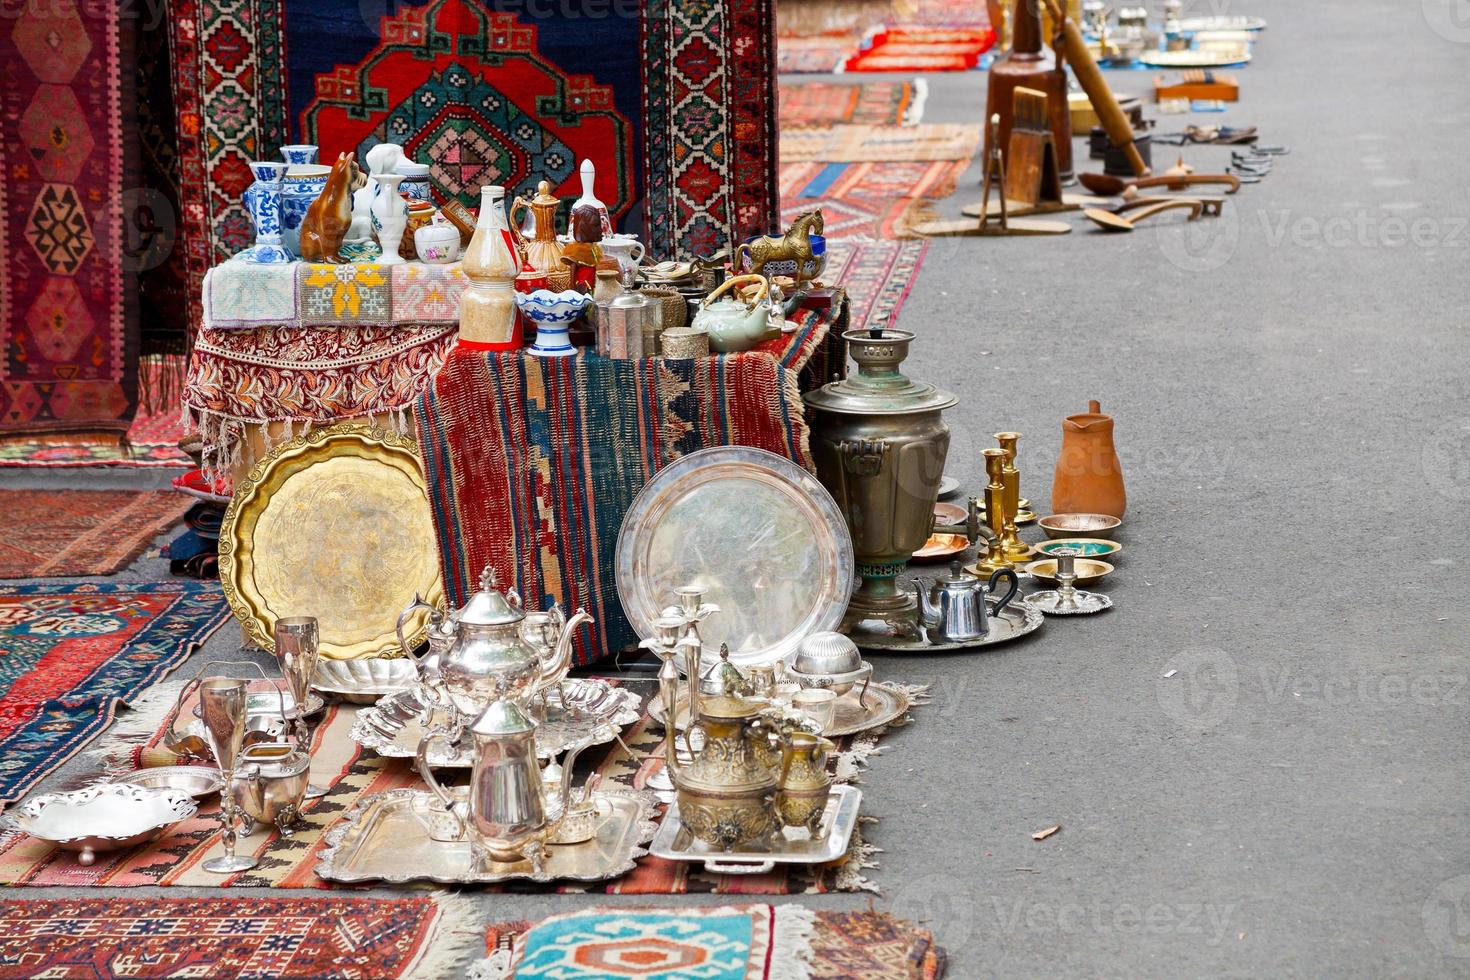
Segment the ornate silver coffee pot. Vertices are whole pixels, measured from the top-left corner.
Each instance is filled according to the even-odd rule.
[[[527,615],[513,589],[508,597],[497,590],[495,572],[488,566],[481,576],[480,588],[463,607],[429,628],[429,654],[418,660],[422,682],[432,691],[444,693],[464,718],[477,718],[494,699],[506,698],[526,709],[535,697],[562,682],[569,668],[573,635],[579,626],[592,622],[592,617],[580,608],[567,620],[559,611],[541,615],[527,628]],[[428,605],[418,601],[399,616],[400,627],[415,609]],[[406,656],[414,657],[400,630],[400,644]]]

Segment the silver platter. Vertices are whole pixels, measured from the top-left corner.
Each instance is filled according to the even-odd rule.
[[[142,769],[111,778],[109,782],[138,786],[150,789],[170,789],[182,791],[195,799],[202,799],[219,792],[223,785],[223,777],[220,770],[211,766],[193,765],[180,765]]]
[[[595,735],[594,745],[612,741],[621,728],[640,719],[640,697],[628,688],[615,687],[595,678],[575,678],[564,681],[565,705],[557,688],[547,692],[547,719],[537,725],[535,736],[539,759],[553,759],[581,740]],[[440,713],[431,708],[418,687],[382,698],[376,705],[360,710],[349,735],[360,744],[388,758],[413,758],[428,729],[444,724]],[[438,741],[428,756],[431,766],[447,768],[471,768],[471,747],[462,740],[449,747]]]
[[[591,796],[611,803],[610,813],[601,819],[595,837],[580,844],[549,845],[543,875],[536,876],[529,861],[499,865],[485,871],[472,866],[470,843],[432,840],[430,831],[445,822],[443,803],[429,790],[400,789],[372,795],[359,802],[327,835],[316,873],[323,880],[348,883],[378,881],[400,884],[415,881],[430,881],[445,884],[486,884],[517,880],[568,880],[592,882],[618,877],[635,868],[636,859],[647,853],[646,844],[654,836],[656,804],[651,794],[596,789]],[[460,799],[467,797],[467,789],[460,787],[452,791]]]
[[[807,635],[836,628],[842,617],[856,572],[847,521],[829,492],[810,473],[783,457],[758,449],[726,445],[702,450],[675,460],[649,480],[628,508],[617,541],[616,581],[622,608],[639,637],[654,636],[653,623],[673,600],[677,587],[694,586],[704,590],[704,600],[721,608],[700,626],[706,664],[717,661],[721,643],[728,643],[731,662],[740,667],[773,664],[795,652]]]
[[[410,688],[418,681],[418,671],[414,662],[406,658],[368,658],[348,660],[331,660],[324,658],[318,663],[312,682],[313,689],[352,704],[372,704],[384,697]]]
[[[941,653],[977,649],[1013,641],[1038,629],[1044,621],[1044,615],[1018,597],[997,614],[994,609],[995,600],[987,597],[990,627],[985,636],[971,640],[952,642],[930,642],[927,637],[913,638],[899,635],[891,626],[871,620],[864,621],[853,628],[850,635],[861,649],[877,652],[912,653]]]
[[[857,824],[861,792],[851,785],[837,785],[832,787],[817,839],[811,839],[805,829],[786,828],[772,836],[769,848],[723,852],[696,838],[685,828],[679,815],[677,802],[671,804],[649,848],[649,853],[663,859],[686,862],[694,861],[703,862],[708,872],[732,874],[757,874],[769,872],[778,864],[825,864],[841,860],[847,854],[852,834]]]
[[[822,733],[828,737],[840,737],[852,735],[891,723],[904,715],[912,705],[911,700],[903,691],[878,682],[874,682],[869,685],[865,698],[860,703],[859,696],[861,688],[856,686],[837,699],[833,725]]]

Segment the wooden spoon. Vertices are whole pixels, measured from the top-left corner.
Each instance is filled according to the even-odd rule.
[[[1106,196],[1121,196],[1130,188],[1166,187],[1171,190],[1181,190],[1189,186],[1198,185],[1223,184],[1228,188],[1226,193],[1235,193],[1240,187],[1240,180],[1232,174],[1178,174],[1126,179],[1105,174],[1081,173],[1080,182],[1091,192]]]
[[[1200,201],[1187,198],[1176,198],[1149,204],[1143,207],[1131,218],[1125,218],[1113,211],[1097,209],[1084,209],[1084,216],[1104,230],[1112,232],[1131,232],[1138,223],[1154,215],[1177,209],[1186,209],[1190,212],[1188,220],[1195,220],[1201,213],[1202,205]]]

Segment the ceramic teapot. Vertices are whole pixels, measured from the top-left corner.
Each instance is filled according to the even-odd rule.
[[[708,333],[710,348],[721,353],[731,353],[749,350],[768,336],[771,328],[771,304],[768,280],[762,275],[747,274],[732,277],[703,300],[693,320],[692,328]],[[734,288],[758,283],[760,287],[756,300],[749,301],[733,298],[719,299],[722,295]]]
[[[471,779],[467,804],[460,802],[437,781],[428,762],[430,748],[437,742],[452,743],[458,734],[441,731],[431,733],[420,742],[416,759],[418,772],[449,811],[455,826],[454,840],[469,839],[474,863],[482,870],[492,864],[530,860],[539,874],[544,857],[544,843],[555,837],[570,809],[570,785],[576,757],[598,737],[595,733],[574,744],[563,761],[560,778],[548,800],[537,759],[535,724],[514,701],[502,698],[492,701],[467,730],[473,743]]]
[[[922,625],[938,634],[936,638],[939,642],[960,642],[984,637],[989,629],[986,597],[995,593],[997,581],[1008,576],[1010,583],[1009,591],[996,603],[994,613],[1000,613],[1018,593],[1019,581],[1014,568],[999,568],[986,580],[963,571],[960,562],[952,562],[949,576],[936,581],[927,591],[921,581],[913,580]]]
[[[409,648],[401,627],[415,608],[432,608],[417,599],[398,617],[400,648],[419,665],[421,681],[431,690],[446,696],[463,718],[479,717],[491,701],[504,698],[526,707],[533,698],[561,682],[569,669],[572,640],[576,629],[593,618],[580,608],[568,619],[560,619],[553,642],[551,630],[539,628],[530,640],[524,626],[527,616],[514,589],[507,595],[498,592],[495,570],[487,566],[481,577],[480,588],[464,606],[439,623],[430,622],[428,655],[420,659]]]

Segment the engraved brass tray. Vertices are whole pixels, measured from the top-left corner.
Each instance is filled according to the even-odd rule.
[[[762,849],[751,847],[725,852],[696,838],[684,826],[679,814],[677,802],[671,804],[649,848],[649,853],[665,860],[703,862],[708,872],[730,874],[761,874],[769,872],[778,864],[825,864],[841,860],[847,855],[852,834],[858,822],[861,791],[851,785],[833,785],[821,822],[818,839],[812,840],[804,829],[785,828],[771,835],[769,847]]]
[[[469,841],[437,841],[430,838],[431,828],[442,828],[447,818],[442,803],[431,791],[408,788],[374,794],[360,801],[344,819],[324,836],[325,847],[315,871],[322,880],[347,883],[381,881],[399,884],[415,881],[431,881],[444,884],[485,884],[516,880],[549,881],[553,880],[598,881],[618,877],[633,869],[655,833],[656,802],[651,794],[599,788],[591,796],[611,803],[610,815],[602,818],[593,839],[573,845],[549,845],[543,875],[536,875],[529,860],[478,869],[473,866]],[[451,791],[461,801],[467,796],[467,789],[460,787]]]
[[[341,424],[318,429],[282,444],[252,468],[248,478],[238,483],[222,524],[219,542],[220,577],[226,598],[254,644],[272,650],[274,623],[280,617],[310,615],[319,620],[322,657],[348,659],[399,654],[394,620],[418,593],[437,606],[444,604],[437,546],[420,460],[413,441],[384,430]],[[421,611],[411,625],[410,642],[417,645],[424,637],[428,615]]]
[[[640,698],[634,691],[592,678],[571,678],[547,692],[546,720],[538,724],[535,734],[538,758],[554,759],[584,737],[597,736],[594,745],[612,741],[623,727],[640,719]],[[425,699],[421,688],[417,686],[382,698],[376,705],[360,710],[349,735],[360,744],[387,758],[414,758],[420,741],[431,728],[446,724],[443,712],[432,709]],[[437,741],[430,749],[429,762],[433,767],[468,768],[472,765],[471,747],[465,738],[449,746]]]
[[[989,628],[985,636],[963,641],[943,642],[930,642],[925,635],[913,638],[901,635],[888,624],[872,620],[855,625],[849,634],[859,648],[867,651],[897,653],[945,653],[976,649],[1013,641],[1040,628],[1045,618],[1040,611],[1029,605],[1019,596],[998,613],[995,610],[995,597],[988,597]]]

